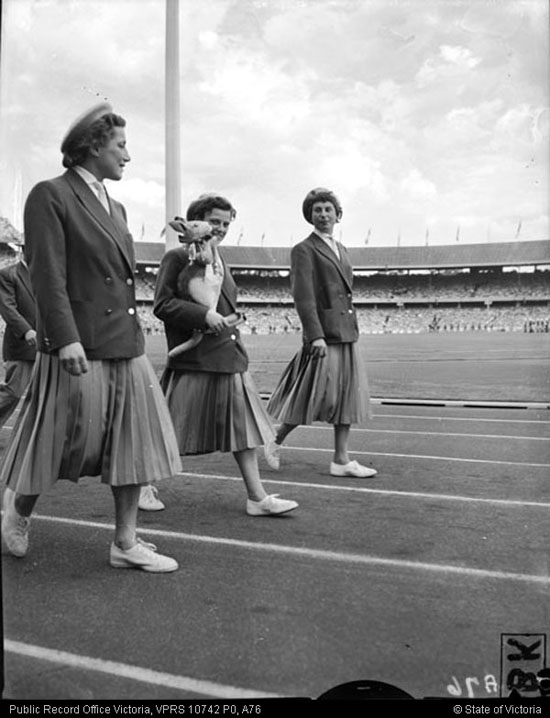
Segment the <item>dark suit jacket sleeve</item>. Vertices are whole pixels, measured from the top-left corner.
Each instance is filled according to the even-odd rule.
[[[316,285],[317,279],[314,270],[312,252],[303,242],[293,247],[291,254],[291,285],[296,309],[302,324],[304,341],[308,343],[320,338],[324,338],[325,333],[319,317],[316,296]]]
[[[183,300],[177,296],[177,282],[179,273],[187,266],[187,255],[179,247],[166,253],[162,259],[156,281],[153,313],[167,325],[177,326],[181,330],[191,332],[196,329],[204,329],[206,325],[206,316],[208,308],[195,302]]]
[[[51,349],[55,350],[71,343],[80,341],[80,337],[73,315],[67,291],[66,262],[66,241],[63,223],[64,205],[53,184],[46,181],[38,184],[31,190],[25,205],[24,217],[25,237],[25,254],[44,332],[49,340]]]
[[[25,334],[33,328],[25,318],[19,311],[16,298],[15,275],[15,266],[0,270],[0,313],[6,324],[17,338],[23,338]]]

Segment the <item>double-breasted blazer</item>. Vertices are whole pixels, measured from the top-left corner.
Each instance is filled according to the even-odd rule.
[[[25,339],[25,333],[36,328],[36,308],[28,268],[23,261],[0,269],[0,313],[6,324],[3,342],[3,361],[34,361],[36,354],[36,348],[28,344]]]
[[[340,259],[320,237],[313,233],[291,249],[291,287],[296,309],[302,323],[304,343],[310,343],[316,339],[323,338],[328,344],[354,342],[358,340],[359,334],[356,314],[352,299],[353,269],[344,246],[339,242]]]
[[[178,247],[167,252],[162,259],[157,277],[153,310],[155,315],[164,322],[167,345],[169,351],[179,344],[190,339],[195,330],[203,331],[207,329],[206,316],[208,310],[206,306],[180,298],[178,294],[177,283],[179,274],[188,265],[187,251],[182,247]],[[196,371],[233,374],[245,372],[248,367],[248,356],[237,327],[228,327],[215,334],[205,333],[201,341],[196,347],[173,358],[168,357],[167,368],[188,371]],[[237,287],[226,264],[221,256],[224,272],[223,281],[216,311],[224,316],[237,311]]]
[[[59,177],[38,183],[31,191],[26,201],[24,214],[25,252],[37,305],[37,329],[39,351],[53,353],[72,342],[81,342],[88,358],[93,360],[132,358],[144,354],[144,338],[139,323],[135,295],[135,258],[132,237],[127,226],[125,208],[118,202],[109,198],[111,214],[107,213],[85,181],[73,170],[69,169]]]

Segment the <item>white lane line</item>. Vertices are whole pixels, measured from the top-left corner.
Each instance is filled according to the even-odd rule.
[[[545,420],[512,419],[492,418],[479,418],[474,416],[464,417],[431,416],[429,415],[410,415],[388,414],[379,414],[375,412],[374,415],[374,419],[381,417],[382,418],[393,418],[421,420],[433,420],[443,422],[449,421],[472,422],[478,423],[479,422],[523,424],[550,424],[550,421]]]
[[[23,656],[55,663],[74,668],[98,672],[131,680],[202,695],[221,699],[282,698],[280,694],[267,693],[183,676],[161,672],[141,667],[43,647],[12,640],[4,639],[4,650]]]
[[[468,458],[453,457],[426,455],[406,454],[368,451],[363,451],[352,449],[353,455],[370,456],[379,456],[411,459],[434,460],[448,462],[456,462],[473,463],[515,466],[546,468],[550,468],[550,464],[543,463],[521,462],[514,462],[499,460],[495,460]],[[288,450],[311,452],[315,452],[334,453],[332,449],[292,446],[284,444],[283,449]]]
[[[536,507],[546,509],[550,508],[550,502],[520,501],[522,500],[480,498],[457,495],[438,494],[392,490],[375,489],[363,487],[351,486],[325,485],[317,483],[297,482],[262,478],[262,483],[281,485],[295,488],[308,488],[337,491],[345,491],[361,493],[430,500],[445,500],[475,503],[485,503],[505,506],[522,507]],[[188,472],[180,472],[177,476],[187,476],[193,478],[223,480],[242,482],[242,478],[223,475]]]
[[[390,399],[371,397],[371,403],[382,405],[398,405],[402,406],[409,405],[429,407],[451,407],[485,409],[512,410],[546,410],[550,409],[550,404],[544,402],[524,401],[526,402],[500,401],[469,400],[409,399]]]
[[[550,575],[538,575],[470,568],[461,566],[441,564],[434,564],[398,559],[391,559],[374,556],[295,547],[269,543],[246,541],[242,540],[169,531],[150,528],[143,526],[139,528],[139,533],[167,538],[217,545],[222,545],[267,552],[283,554],[313,559],[360,565],[378,565],[395,568],[402,568],[414,570],[418,569],[438,573],[456,574],[473,578],[500,579],[539,584],[550,586]],[[110,524],[42,515],[37,515],[32,518],[56,523],[60,523],[91,528],[107,529],[114,531],[114,524]]]
[[[444,436],[455,437],[497,439],[503,439],[535,441],[550,441],[550,437],[541,437],[509,435],[495,435],[473,434],[458,432],[453,433],[449,432],[436,432],[408,430],[374,429],[357,428],[353,427],[351,431],[351,435],[359,433],[376,433],[399,434],[407,434],[425,436]],[[332,427],[318,426],[300,426],[300,430],[333,431]]]

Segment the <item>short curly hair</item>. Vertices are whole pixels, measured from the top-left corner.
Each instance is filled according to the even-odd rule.
[[[317,202],[329,202],[333,204],[337,215],[337,219],[340,220],[342,216],[343,212],[341,204],[336,195],[331,190],[321,187],[310,190],[303,201],[302,208],[303,215],[308,223],[313,224],[312,219],[312,213],[313,205]]]
[[[186,215],[186,220],[204,220],[205,215],[214,209],[218,209],[230,212],[231,221],[235,219],[236,215],[236,211],[229,201],[223,196],[212,193],[200,195],[197,199],[190,203]]]
[[[114,127],[126,127],[126,120],[121,116],[111,112],[104,115],[70,139],[70,140],[63,149],[63,158],[62,162],[64,167],[68,168],[80,165],[87,159],[90,150],[95,147],[105,146],[113,135]]]

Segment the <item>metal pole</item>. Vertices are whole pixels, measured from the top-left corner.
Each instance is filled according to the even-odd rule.
[[[177,233],[168,226],[168,221],[182,213],[181,196],[181,167],[180,144],[180,83],[179,60],[179,0],[166,0],[166,37],[165,60],[165,208],[166,230],[165,239],[167,251],[178,245]]]

